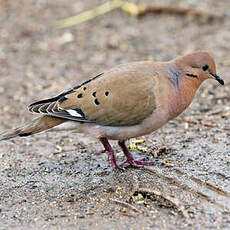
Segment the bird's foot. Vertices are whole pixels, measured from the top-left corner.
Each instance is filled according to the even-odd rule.
[[[148,166],[153,165],[156,163],[153,161],[146,161],[146,158],[142,158],[138,160],[136,160],[133,158],[131,159],[126,159],[120,166],[120,168],[122,168],[126,166],[126,164],[130,164],[132,167],[139,168],[142,166]]]
[[[109,161],[111,165],[113,170],[116,169],[120,169],[118,170],[123,169],[117,164],[115,156],[113,152],[114,151],[104,151],[107,153]]]
[[[114,160],[114,159],[109,157],[109,160],[111,164],[112,168],[112,170],[116,170],[114,169],[120,170],[123,168],[117,164],[116,160]]]
[[[135,160],[128,148],[126,146],[124,141],[119,141],[118,143],[121,148],[127,159],[120,165],[121,168],[125,166],[126,164],[130,164],[132,166],[136,168],[140,168],[141,166],[148,165],[148,166],[153,165],[156,163],[152,161],[146,161],[146,158],[138,159],[140,160]]]
[[[113,152],[109,151],[106,151],[104,148],[104,150],[97,152],[96,152],[92,154],[98,156],[104,153],[106,153],[108,156],[108,158],[113,170],[116,169],[121,169],[121,167],[117,164],[116,159]]]
[[[115,169],[119,169],[119,170],[126,166],[128,164],[136,168],[140,168],[141,166],[148,165],[148,166],[153,165],[156,163],[152,161],[146,161],[146,158],[142,158],[137,160],[135,160],[128,148],[126,146],[124,141],[119,141],[118,143],[121,148],[127,159],[120,165],[117,164],[115,155],[113,150],[107,139],[108,138],[100,138],[100,140],[104,147],[104,150],[95,154],[95,155],[99,155],[103,153],[106,153],[108,156],[108,158],[113,170]]]

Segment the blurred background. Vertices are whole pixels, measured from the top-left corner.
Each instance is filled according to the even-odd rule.
[[[95,157],[91,153],[101,149],[100,144],[92,138],[65,132],[61,133],[43,133],[27,139],[18,139],[0,144],[0,215],[1,229],[20,226],[37,228],[74,229],[77,222],[79,229],[99,228],[104,229],[154,229],[185,229],[188,224],[186,220],[188,216],[194,226],[205,229],[216,228],[226,229],[230,226],[229,213],[230,124],[230,1],[202,0],[168,0],[160,1],[152,0],[130,1],[124,6],[125,1],[89,0],[57,0],[53,1],[43,0],[0,0],[0,130],[11,128],[31,119],[31,115],[27,111],[26,106],[36,100],[53,96],[90,78],[96,73],[122,63],[144,60],[165,61],[196,50],[208,50],[217,62],[217,73],[225,79],[225,86],[221,87],[214,81],[207,81],[203,84],[190,108],[178,118],[167,125],[162,129],[142,139],[146,140],[147,153],[150,158],[154,156],[165,162],[172,162],[170,167],[156,168],[150,174],[144,171],[129,169],[124,172],[112,172],[105,156]],[[173,205],[160,205],[165,199],[165,195],[152,197],[134,189],[137,187],[157,188],[164,194],[175,196],[178,202]],[[133,205],[137,208],[137,212],[110,200],[115,198]],[[179,210],[183,206],[186,210],[187,215]],[[171,180],[164,177],[166,173]],[[144,154],[136,151],[137,155]]]

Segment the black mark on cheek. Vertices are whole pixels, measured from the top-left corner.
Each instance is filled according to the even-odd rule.
[[[109,94],[109,92],[107,90],[105,93],[105,96],[108,96]]]
[[[194,78],[198,78],[198,76],[193,74],[187,73],[186,76],[193,77]]]
[[[83,96],[83,94],[81,93],[77,95],[78,98],[82,98]]]
[[[98,105],[100,104],[97,98],[96,100],[95,98],[94,102],[97,106]]]

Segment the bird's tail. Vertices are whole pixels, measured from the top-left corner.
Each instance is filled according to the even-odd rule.
[[[51,116],[46,115],[34,119],[32,122],[23,126],[7,132],[0,134],[0,141],[5,140],[7,140],[16,137],[22,137],[27,136],[44,131],[54,127],[65,122],[67,120],[60,118],[53,117]]]

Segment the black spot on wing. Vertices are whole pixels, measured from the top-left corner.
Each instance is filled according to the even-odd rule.
[[[105,96],[108,96],[109,94],[109,92],[107,90],[105,93]]]
[[[96,91],[91,94],[95,97],[96,97]]]
[[[83,96],[82,92],[81,94],[80,92],[77,96],[77,98],[82,98]]]
[[[100,103],[97,98],[94,100],[94,103],[97,105],[101,104]]]

